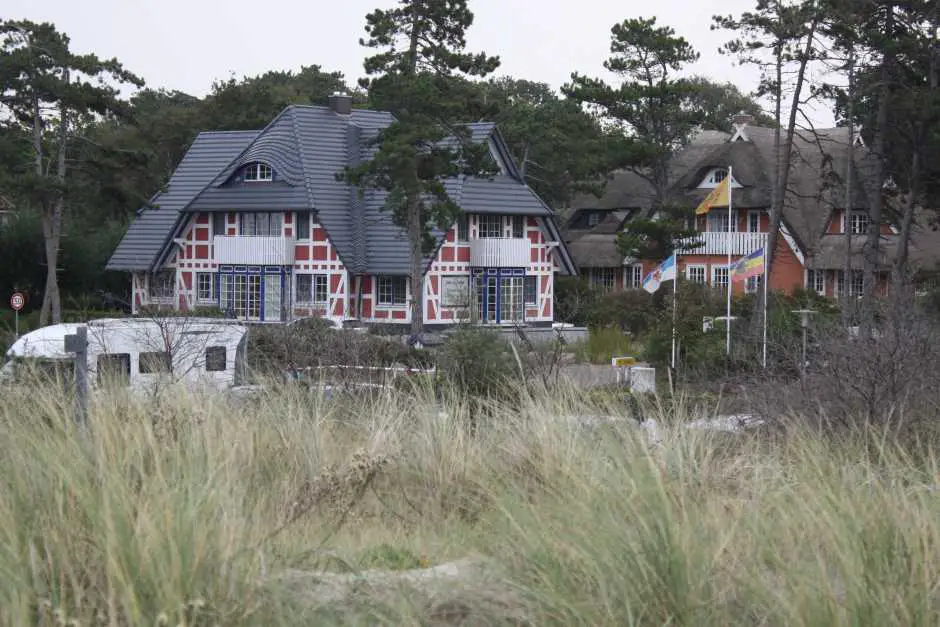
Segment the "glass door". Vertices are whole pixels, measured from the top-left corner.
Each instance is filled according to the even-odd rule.
[[[499,303],[500,301],[500,322],[522,322],[524,317],[524,306],[523,308],[524,297],[523,293],[524,287],[524,278],[512,276],[508,277],[500,277]]]
[[[494,269],[476,272],[473,280],[477,319],[481,323],[495,324],[519,322],[524,321],[524,276],[511,269]]]
[[[282,293],[281,275],[268,274],[264,276],[264,315],[263,320],[268,321],[279,321],[283,320]]]
[[[256,274],[222,274],[220,288],[220,308],[240,319],[259,320],[261,311],[261,276]]]

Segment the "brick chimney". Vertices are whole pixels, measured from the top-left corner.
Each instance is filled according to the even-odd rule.
[[[336,113],[342,115],[350,115],[352,108],[352,98],[350,95],[339,92],[335,92],[328,98],[329,107]]]

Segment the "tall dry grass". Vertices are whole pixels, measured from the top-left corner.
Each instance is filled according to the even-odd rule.
[[[661,443],[652,445],[630,421],[578,426],[568,415],[617,413],[617,406],[599,407],[577,390],[554,390],[513,407],[488,406],[472,436],[466,427],[473,404],[451,400],[444,408],[422,393],[330,401],[287,387],[253,402],[172,393],[155,401],[114,393],[95,398],[87,433],[75,430],[67,401],[54,392],[8,391],[0,412],[0,624],[178,625],[480,624],[579,625],[925,625],[940,621],[940,501],[935,457],[908,453],[887,434],[865,430],[835,440],[806,431],[744,435],[714,434],[680,427],[695,408],[647,407],[663,426]],[[423,597],[410,592],[379,597],[364,590],[338,597],[321,594],[325,573],[422,568],[476,555],[492,565],[488,581],[475,578]]]

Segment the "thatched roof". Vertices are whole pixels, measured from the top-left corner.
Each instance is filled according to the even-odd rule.
[[[848,149],[852,139],[847,127],[797,132],[794,137],[789,178],[784,198],[783,220],[805,254],[808,267],[838,269],[845,265],[845,237],[825,233],[834,211],[845,206],[845,178],[849,168]],[[746,139],[734,141],[731,134],[713,131],[702,132],[676,155],[671,164],[670,186],[664,193],[668,201],[693,207],[699,203],[710,191],[697,187],[711,169],[731,166],[735,181],[743,187],[734,189],[733,201],[736,208],[767,209],[771,206],[773,174],[776,164],[773,128],[747,126],[744,130]],[[613,174],[602,197],[580,196],[573,200],[572,222],[576,219],[579,209],[649,208],[655,195],[652,184],[634,172],[622,171]],[[853,182],[852,209],[867,210],[874,195],[881,192],[881,184],[873,179],[874,156],[863,144],[853,146],[852,173]],[[932,263],[940,257],[940,233],[920,219],[911,237],[910,258],[911,263]],[[598,265],[595,256],[610,260],[601,245],[602,234],[612,241],[617,236],[599,225],[591,230],[593,246],[582,245],[572,252],[577,263],[586,266]],[[887,264],[896,253],[896,236],[887,236],[883,246]]]

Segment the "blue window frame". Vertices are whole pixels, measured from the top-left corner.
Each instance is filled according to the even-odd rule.
[[[215,284],[216,301],[221,310],[239,319],[262,321],[283,321],[287,320],[290,301],[290,268],[277,266],[220,266]]]
[[[477,268],[472,271],[474,294],[476,301],[476,313],[480,322],[497,324],[522,323],[525,319],[525,268]]]

